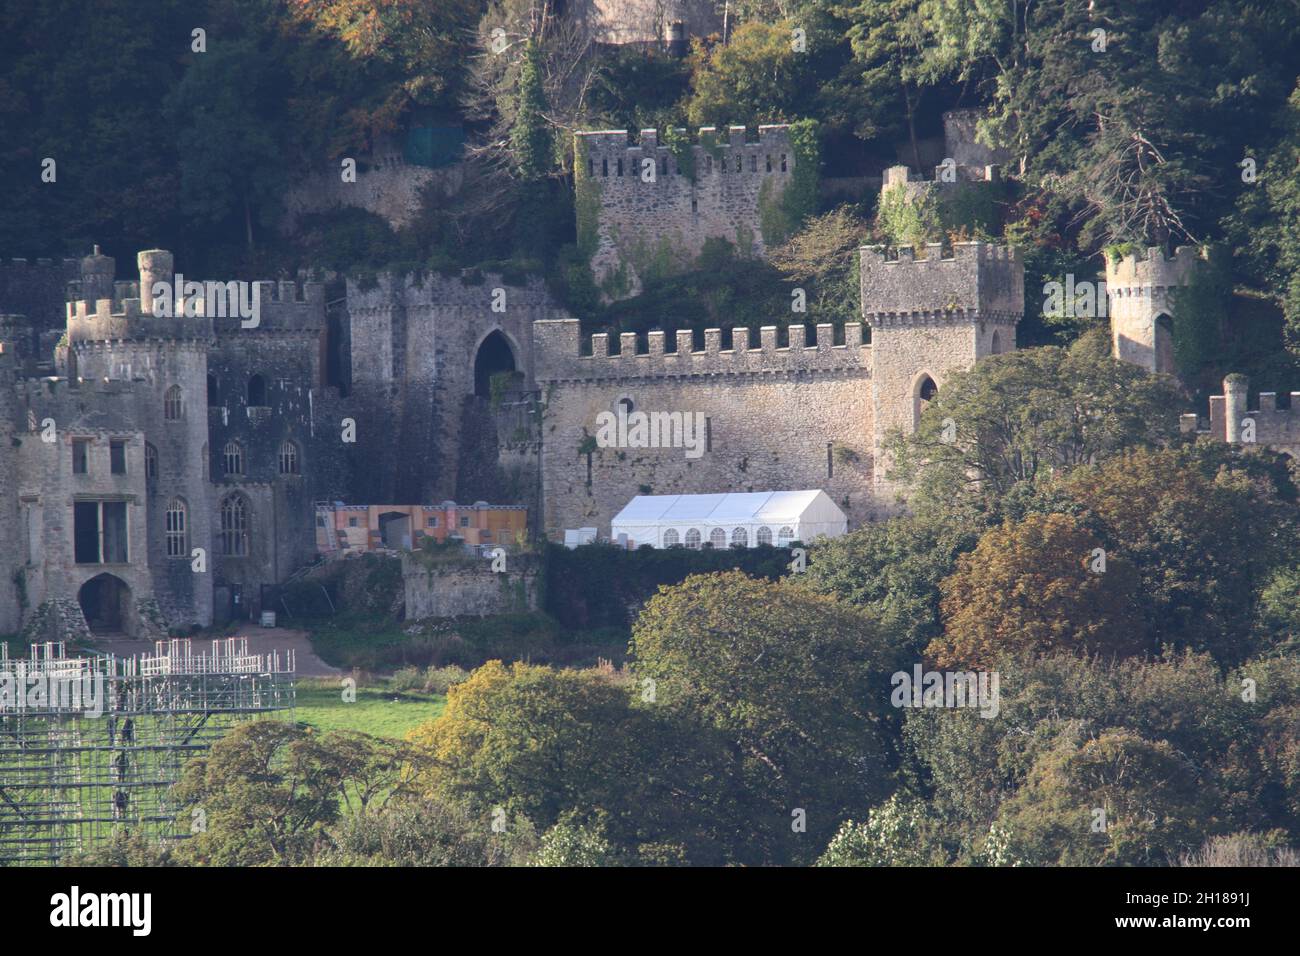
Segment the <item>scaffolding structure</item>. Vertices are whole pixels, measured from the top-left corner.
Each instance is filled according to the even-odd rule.
[[[92,849],[123,829],[142,832],[154,839],[171,840],[182,836],[172,791],[187,758],[208,748],[239,721],[294,708],[294,653],[249,654],[247,638],[213,639],[211,653],[194,653],[189,638],[156,642],[156,653],[129,657],[99,655],[68,657],[62,641],[32,645],[29,659],[11,659],[0,641],[0,865],[54,864],[69,854]]]

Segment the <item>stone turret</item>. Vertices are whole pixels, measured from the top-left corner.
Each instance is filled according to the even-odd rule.
[[[1107,257],[1105,270],[1114,357],[1156,372],[1172,374],[1175,370],[1173,343],[1173,291],[1188,283],[1194,268],[1203,256],[1196,247],[1179,247],[1171,257],[1158,248],[1152,247],[1143,252],[1114,259]]]

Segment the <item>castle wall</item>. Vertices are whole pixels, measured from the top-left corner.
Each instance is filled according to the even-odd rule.
[[[612,298],[633,294],[640,288],[641,277],[657,263],[680,267],[690,263],[710,237],[730,240],[743,254],[763,254],[762,204],[778,202],[792,176],[796,161],[786,126],[760,126],[757,142],[747,142],[745,127],[731,127],[724,136],[710,126],[699,130],[702,143],[691,146],[695,174],[693,182],[669,147],[660,144],[657,130],[641,130],[639,144],[629,146],[627,130],[576,133],[580,224],[585,213],[582,204],[593,201],[598,210],[596,248],[591,261],[594,276]],[[654,180],[647,183],[642,174],[644,159],[654,159]]]
[[[538,378],[545,404],[541,460],[546,536],[559,540],[566,528],[595,526],[607,536],[611,518],[636,494],[824,489],[857,525],[872,517],[875,505],[871,487],[871,347],[863,344],[860,326],[848,326],[845,345],[835,345],[832,326],[819,326],[816,346],[807,346],[803,327],[791,327],[789,347],[778,347],[776,328],[763,328],[755,347],[743,347],[744,329],[738,333],[731,349],[723,349],[720,330],[707,330],[704,351],[690,351],[690,332],[679,333],[677,352],[664,352],[663,333],[650,333],[647,352],[636,355],[635,335],[623,335],[621,354],[609,355],[605,335],[593,336],[593,356],[580,356],[577,321],[537,323]],[[680,448],[590,448],[600,412],[616,412],[623,399],[633,402],[633,410],[699,414],[706,422],[707,446],[700,457],[692,459]]]
[[[525,555],[509,556],[506,571],[494,572],[490,561],[485,559],[473,562],[431,562],[421,554],[402,554],[402,569],[406,620],[419,620],[432,617],[481,616],[534,611],[538,605],[538,568],[535,560]]]
[[[521,286],[506,283],[500,275],[484,274],[480,281],[458,278],[383,275],[369,289],[349,280],[347,294],[351,341],[351,397],[358,409],[358,456],[372,465],[358,475],[357,500],[420,502],[470,499],[479,490],[458,487],[458,468],[466,402],[487,401],[475,398],[474,362],[483,342],[497,330],[509,343],[516,369],[523,373],[522,390],[534,388],[531,323],[562,314],[538,279]]]

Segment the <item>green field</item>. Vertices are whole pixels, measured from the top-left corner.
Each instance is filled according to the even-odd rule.
[[[377,736],[400,738],[416,726],[440,715],[446,704],[443,695],[392,691],[381,685],[357,688],[355,703],[343,701],[340,680],[335,678],[319,680],[299,680],[297,687],[297,701],[294,718],[321,731],[354,730]]]

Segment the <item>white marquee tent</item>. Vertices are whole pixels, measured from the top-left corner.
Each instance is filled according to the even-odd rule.
[[[715,547],[751,547],[766,543],[786,548],[794,541],[809,542],[820,536],[835,537],[847,532],[847,519],[841,509],[821,490],[771,492],[636,496],[611,521],[612,539],[625,535],[629,546],[633,548],[647,544],[659,548],[679,545],[696,549],[707,543]]]

